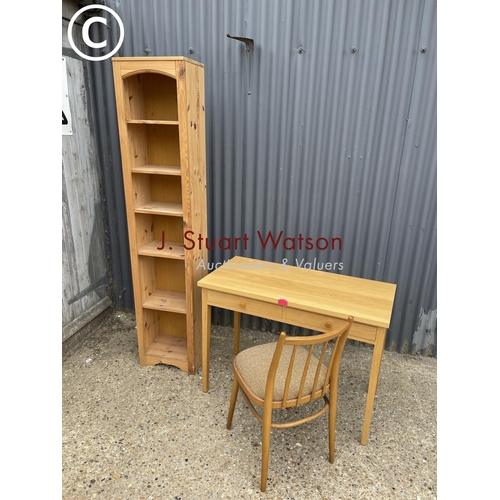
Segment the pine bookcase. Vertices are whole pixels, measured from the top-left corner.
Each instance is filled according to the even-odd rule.
[[[194,374],[201,365],[201,290],[195,285],[206,273],[207,249],[184,245],[185,233],[207,236],[205,125],[204,68],[202,64],[183,57],[113,57],[113,69],[131,262],[138,342],[139,359],[140,365],[154,365],[160,363],[173,365],[190,374]]]

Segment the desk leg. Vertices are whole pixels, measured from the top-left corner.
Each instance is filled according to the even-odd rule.
[[[234,354],[235,355],[239,353],[240,331],[241,317],[241,313],[236,311],[234,311],[234,346],[233,350]]]
[[[202,289],[202,294],[202,388],[203,392],[207,392],[209,388],[209,367],[210,345],[211,314],[211,307],[208,303],[208,293],[206,289]]]
[[[383,352],[385,343],[386,332],[386,328],[377,328],[377,332],[372,357],[370,376],[366,405],[364,422],[361,441],[362,446],[367,444],[369,431],[372,415],[375,397],[377,389]]]

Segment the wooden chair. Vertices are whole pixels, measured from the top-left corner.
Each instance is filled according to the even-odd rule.
[[[227,424],[227,430],[231,427],[238,391],[240,389],[252,412],[262,425],[262,452],[261,491],[265,492],[266,488],[269,458],[271,428],[286,428],[296,426],[319,417],[329,409],[329,462],[334,463],[335,427],[339,366],[342,352],[354,318],[350,317],[333,331],[313,336],[299,337],[291,337],[282,332],[277,343],[270,343],[256,346],[245,350],[236,355],[233,361],[234,380]],[[308,403],[323,396],[325,404],[320,410],[313,414],[295,421],[283,423],[272,423],[272,409],[286,409]],[[337,339],[328,360],[327,350],[328,342],[333,339]],[[314,353],[315,348],[321,348],[319,359]],[[263,408],[262,417],[253,404]]]

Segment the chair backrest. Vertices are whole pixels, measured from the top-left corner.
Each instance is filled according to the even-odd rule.
[[[339,364],[349,331],[354,318],[350,316],[342,325],[332,331],[317,335],[297,337],[289,336],[284,332],[280,334],[270,367],[266,384],[265,401],[275,407],[287,408],[304,404],[324,395],[330,390],[330,386],[337,383]],[[280,406],[277,405],[276,396],[276,384],[280,385],[278,393],[283,395]],[[328,344],[332,339],[336,339],[334,346],[330,353],[328,349]],[[315,355],[315,350],[319,353],[319,357]]]

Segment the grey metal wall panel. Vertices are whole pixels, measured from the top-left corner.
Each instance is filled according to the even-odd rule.
[[[414,49],[414,56],[416,60],[411,102],[408,114],[403,152],[399,174],[398,186],[385,269],[386,281],[396,280],[401,290],[396,303],[388,339],[389,346],[400,351],[436,353],[437,298],[436,294],[437,254],[437,145],[436,141],[437,131],[437,93],[436,7],[435,2],[426,2],[418,44]]]
[[[119,56],[183,55],[205,63],[209,236],[218,239],[248,236],[248,249],[211,250],[208,261],[215,264],[238,254],[274,261],[343,262],[342,273],[398,283],[394,316],[388,338],[388,347],[411,351],[412,339],[430,317],[434,318],[436,277],[435,231],[436,166],[435,101],[436,4],[431,1],[300,0],[246,1],[161,0],[105,2],[119,14],[125,24],[125,39]],[[109,163],[114,195],[119,191],[120,169],[110,70],[108,61],[95,66],[94,86],[103,95],[95,112],[102,118],[105,140],[101,146],[102,155]],[[285,237],[342,238],[342,249],[292,249],[263,247],[256,231]],[[247,52],[246,45],[225,35],[253,38],[254,48]],[[410,136],[420,130],[418,153],[409,149]],[[123,200],[116,196],[115,213],[124,212]],[[424,55],[418,50],[424,42],[429,49]],[[222,315],[218,320],[229,322],[229,315]],[[270,327],[255,320],[252,326]],[[415,230],[425,226],[424,236]]]

